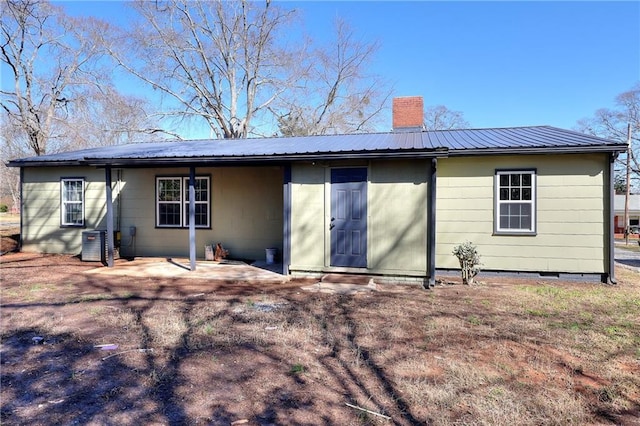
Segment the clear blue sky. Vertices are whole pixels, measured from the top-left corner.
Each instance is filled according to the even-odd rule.
[[[394,87],[393,96],[422,95],[427,106],[442,104],[453,110],[461,111],[473,127],[502,127],[546,124],[571,129],[579,119],[591,116],[597,109],[612,106],[616,95],[633,87],[640,79],[640,2],[550,2],[463,2],[327,1],[323,2],[285,1],[279,5],[300,10],[307,32],[322,40],[330,30],[335,17],[343,17],[363,40],[379,40],[381,47],[371,70],[387,79]],[[122,2],[60,2],[71,13],[89,14],[122,23],[124,6]]]

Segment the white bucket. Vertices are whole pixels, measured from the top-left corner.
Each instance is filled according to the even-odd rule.
[[[277,253],[277,249],[275,248],[267,248],[266,251],[266,263],[269,264],[274,264],[275,262],[275,258]]]

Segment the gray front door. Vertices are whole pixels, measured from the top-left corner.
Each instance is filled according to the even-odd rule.
[[[331,240],[331,256],[330,260],[331,266],[346,267],[367,267],[366,253],[367,243],[367,168],[342,168],[331,170],[331,220],[330,224]]]

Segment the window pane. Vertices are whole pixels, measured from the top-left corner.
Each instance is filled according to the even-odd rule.
[[[509,228],[512,229],[520,229],[520,215],[521,205],[519,204],[511,204],[510,207]]]
[[[205,203],[195,204],[195,226],[201,226],[206,227],[209,225],[208,220],[208,205]],[[185,207],[185,226],[189,226],[190,223],[189,218],[189,207],[187,204]]]
[[[532,230],[532,205],[529,203],[505,203],[499,205],[499,229],[521,230],[526,231]]]
[[[207,205],[205,204],[196,204],[195,209],[195,222],[196,226],[208,226],[208,212]]]
[[[196,197],[195,200],[198,201],[203,201],[203,202],[208,200],[208,183],[207,179],[199,179],[197,180],[196,181],[195,193]]]
[[[184,178],[184,198],[187,203],[190,199],[190,193],[189,189],[190,178],[186,177],[188,178]],[[198,180],[196,179],[194,188],[197,193],[198,181]]]
[[[159,205],[159,225],[171,225],[180,226],[180,204],[175,204],[163,203]]]
[[[498,177],[500,177],[500,186],[504,187],[509,186],[509,175],[507,174],[502,174]]]
[[[530,204],[522,204],[521,207],[521,228],[524,229],[528,230],[532,230],[532,205]]]
[[[161,179],[158,181],[159,189],[159,201],[180,201],[180,179]]]
[[[504,229],[508,229],[509,227],[509,221],[510,205],[508,204],[501,204],[500,207],[500,228]]]
[[[509,189],[507,188],[501,188],[500,191],[500,200],[509,200]]]
[[[208,180],[204,178],[196,178],[194,189],[195,191],[195,201],[208,201]],[[185,201],[189,202],[189,177],[184,180]]]
[[[70,204],[66,204],[66,208],[65,221],[66,224],[82,224],[82,204],[76,203],[72,203]]]
[[[520,217],[518,216],[510,216],[509,219],[509,224],[508,228],[511,229],[520,229]]]
[[[198,227],[205,227],[209,226],[208,215],[208,205],[205,203],[196,203],[194,212],[195,216],[195,225]],[[190,223],[189,212],[189,206],[187,203],[184,208],[184,226],[188,227]]]
[[[500,216],[500,228],[503,229],[508,229],[509,225],[509,217],[507,216]]]
[[[532,186],[532,175],[530,174],[523,174],[522,177],[522,186]]]
[[[529,188],[523,188],[522,191],[522,199],[525,200],[531,200],[531,189]]]
[[[519,186],[520,184],[520,174],[511,174],[511,183],[510,181],[511,186]]]
[[[66,201],[82,201],[82,181],[64,181],[63,200]]]
[[[518,188],[512,188],[511,191],[511,200],[520,200],[520,189]]]

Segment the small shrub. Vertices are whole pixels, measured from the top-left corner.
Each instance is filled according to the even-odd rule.
[[[0,213],[7,213],[8,211],[8,206],[5,204],[0,204]]]
[[[296,374],[300,374],[304,372],[305,372],[305,367],[301,364],[297,363],[293,365],[292,365],[290,369],[290,373],[295,375]]]
[[[463,283],[469,285],[473,284],[474,278],[480,271],[480,256],[477,251],[477,249],[472,243],[467,241],[455,247],[453,253],[458,259],[460,264]]]
[[[470,323],[473,325],[480,325],[482,324],[481,320],[477,317],[472,315],[468,319],[469,323]]]

